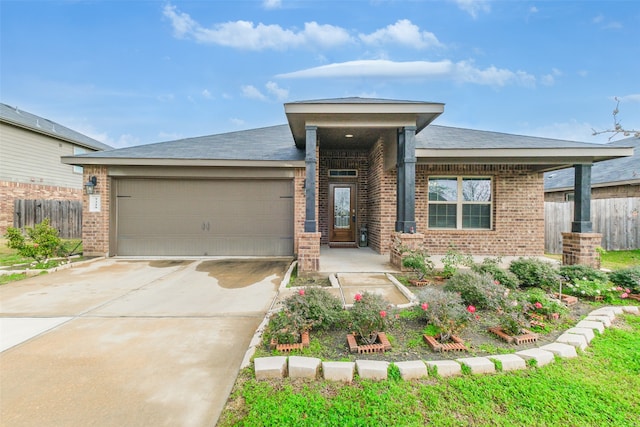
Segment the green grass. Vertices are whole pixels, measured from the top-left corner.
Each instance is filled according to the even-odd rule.
[[[242,371],[236,388],[220,421],[220,426],[371,426],[384,425],[407,426],[482,426],[486,425],[503,426],[631,426],[636,425],[640,412],[640,368],[640,317],[626,316],[623,328],[609,328],[605,334],[594,339],[591,346],[578,359],[560,360],[540,368],[531,367],[527,370],[483,376],[472,375],[459,377],[416,381],[384,381],[376,382],[356,379],[351,386],[322,381],[312,382],[294,381],[287,379],[279,381],[256,381],[249,369]]]
[[[12,282],[18,281],[27,278],[27,275],[24,273],[15,273],[11,274],[6,274],[0,275],[0,285],[3,285]]]
[[[607,269],[616,270],[640,265],[640,249],[634,249],[636,250],[616,251],[609,251],[603,254],[601,260],[602,267]]]

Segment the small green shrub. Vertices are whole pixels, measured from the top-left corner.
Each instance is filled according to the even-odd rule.
[[[534,312],[534,313],[553,318],[557,317],[553,314],[556,313],[558,318],[559,318],[569,312],[566,306],[556,299],[552,298],[539,288],[530,288],[520,295],[520,302],[525,307],[525,311]]]
[[[434,264],[425,249],[416,249],[412,250],[402,249],[402,263],[404,267],[410,269],[416,276],[417,280],[422,280],[426,277],[433,276]]]
[[[615,289],[609,282],[604,282],[597,280],[574,280],[574,283],[567,283],[564,288],[566,293],[580,297],[602,297],[604,301],[611,301],[616,294]]]
[[[344,318],[344,312],[341,301],[322,287],[306,287],[291,295],[282,302],[284,311],[294,313],[300,318],[301,325],[301,330],[305,331],[313,329],[329,329],[339,324]]]
[[[520,286],[520,282],[517,276],[510,271],[499,267],[501,260],[500,258],[485,258],[481,264],[475,264],[470,268],[477,273],[484,274],[489,274],[502,285],[510,289],[516,289]]]
[[[390,363],[388,369],[388,380],[393,381],[397,381],[395,382],[402,380],[402,379],[399,367],[393,363]]]
[[[609,280],[615,285],[622,288],[631,290],[632,293],[640,293],[640,266],[636,266],[628,268],[614,271],[609,274]]]
[[[283,310],[273,314],[271,317],[263,335],[265,343],[267,343],[274,339],[281,344],[290,344],[299,342],[301,329],[301,319],[293,313],[289,312]]]
[[[545,289],[554,289],[559,285],[560,279],[556,269],[549,263],[539,259],[533,258],[525,258],[521,257],[511,262],[509,270],[518,277],[521,286],[526,287],[531,287],[536,286]]]
[[[468,305],[472,305],[478,308],[489,309],[495,310],[502,307],[505,298],[508,293],[506,288],[493,279],[493,277],[487,274],[481,274],[471,271],[458,272],[448,280],[444,287],[446,291],[459,293],[464,303]]]
[[[422,303],[421,307],[424,313],[424,317],[428,323],[438,330],[440,334],[440,340],[444,342],[448,341],[452,335],[459,333],[467,324],[471,319],[471,313],[469,313],[463,304],[462,298],[457,293],[449,292],[436,288],[425,288],[418,292],[417,296]]]
[[[17,250],[18,254],[24,257],[31,258],[40,263],[45,261],[57,255],[61,255],[62,243],[58,235],[58,230],[50,226],[49,218],[45,218],[41,223],[37,224],[33,227],[26,227],[24,235],[20,229],[12,227],[8,227],[5,237],[9,248]]]
[[[506,311],[501,314],[499,320],[500,326],[504,332],[510,335],[514,336],[518,335],[522,333],[524,328],[529,328],[530,324],[525,315],[521,307],[514,307],[511,309]]]
[[[380,295],[365,291],[360,294],[356,294],[353,306],[349,311],[349,325],[352,331],[356,333],[362,341],[368,344],[372,344],[376,342],[378,332],[385,331],[391,317],[388,311],[389,303],[383,299]]]
[[[594,268],[589,266],[576,264],[577,265],[565,265],[561,266],[558,270],[559,275],[563,277],[565,281],[570,282],[580,279],[592,280],[596,280],[605,282],[609,279],[606,273]]]
[[[443,265],[444,265],[442,275],[445,278],[449,278],[453,276],[458,270],[459,266],[465,266],[469,267],[473,265],[473,261],[471,255],[465,255],[461,253],[453,247],[451,247],[442,259]]]

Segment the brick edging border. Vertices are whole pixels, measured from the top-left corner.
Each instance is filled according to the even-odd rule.
[[[514,354],[508,354],[430,361],[417,360],[413,361],[394,362],[404,380],[416,379],[436,375],[443,377],[463,374],[463,370],[475,374],[482,374],[523,369],[530,365],[543,366],[554,361],[555,357],[566,358],[578,357],[577,349],[585,350],[595,336],[595,330],[601,335],[617,316],[626,313],[640,315],[640,306],[605,306],[592,311],[585,318],[559,336],[554,343],[519,351]],[[386,380],[388,368],[391,363],[386,361],[360,360],[353,362],[340,362],[322,361],[318,358],[297,356],[273,356],[254,359],[254,370],[256,379],[281,379],[287,376],[291,378],[323,379],[351,383],[356,371],[361,379]]]

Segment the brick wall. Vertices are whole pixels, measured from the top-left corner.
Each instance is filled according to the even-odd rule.
[[[542,255],[544,251],[544,206],[543,177],[541,173],[531,171],[529,167],[522,165],[416,165],[416,211],[417,231],[425,234],[425,247],[431,254],[445,254],[452,244],[462,252],[480,255]],[[428,176],[480,176],[492,176],[494,185],[493,204],[493,230],[428,230]]]
[[[320,263],[319,265],[320,255],[320,243],[321,235],[320,231],[315,233],[302,233],[299,238],[298,255],[298,270],[299,274],[303,275],[306,273],[310,273],[319,271]]]
[[[90,195],[83,194],[83,247],[84,255],[91,256],[105,256],[109,254],[110,206],[111,180],[107,175],[107,166],[84,166],[84,182],[87,182],[91,176],[96,176],[97,180],[97,184],[95,192],[101,196],[101,207],[100,212],[89,212],[89,205]]]
[[[14,225],[14,200],[19,199],[39,199],[62,200],[82,200],[82,189],[33,184],[4,181],[0,181],[0,235],[4,235],[8,227]]]
[[[566,232],[562,233],[563,243],[563,265],[569,265],[580,264],[590,266],[599,269],[601,261],[600,256],[596,249],[601,245],[602,239],[602,234],[596,233],[582,233]]]
[[[368,208],[369,231],[368,235],[369,239],[369,246],[381,254],[385,254],[389,253],[392,233],[395,229],[396,213],[396,184],[397,180],[395,168],[388,171],[384,171],[384,141],[380,140],[374,144],[369,153],[369,172],[368,177],[369,181]]]
[[[294,254],[298,254],[299,238],[304,231],[305,211],[306,204],[304,184],[306,175],[305,168],[296,168],[294,171]]]
[[[318,223],[321,234],[321,245],[328,245],[329,241],[329,210],[330,206],[329,195],[329,182],[353,182],[357,184],[356,195],[357,193],[357,216],[356,232],[358,232],[362,225],[368,225],[368,171],[369,167],[368,162],[368,150],[320,150],[319,157],[319,182],[318,205],[319,211]],[[332,179],[328,177],[329,169],[356,169],[358,174],[357,178],[348,178],[344,177]]]

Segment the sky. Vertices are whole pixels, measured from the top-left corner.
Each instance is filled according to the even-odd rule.
[[[116,148],[269,126],[287,123],[283,103],[296,101],[355,96],[445,103],[445,111],[434,124],[597,143],[606,142],[610,135],[592,136],[592,129],[605,130],[613,125],[612,112],[620,98],[618,119],[626,129],[640,128],[640,0],[606,1],[380,0],[315,1],[311,0],[169,1],[151,0],[0,0],[0,102],[55,121]]]

